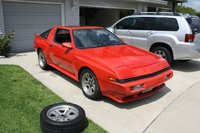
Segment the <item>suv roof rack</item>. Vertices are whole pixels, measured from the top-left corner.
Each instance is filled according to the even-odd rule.
[[[176,12],[137,12],[139,13],[134,13],[134,15],[160,15],[173,16],[182,16],[178,13]]]

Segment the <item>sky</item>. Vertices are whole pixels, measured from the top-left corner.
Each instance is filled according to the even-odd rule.
[[[196,11],[200,12],[200,0],[188,0],[188,2],[183,5],[194,8]]]

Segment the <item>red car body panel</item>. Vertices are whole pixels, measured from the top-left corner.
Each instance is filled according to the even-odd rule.
[[[45,55],[48,64],[62,72],[77,81],[79,81],[79,75],[81,70],[86,67],[92,70],[96,76],[98,80],[102,95],[106,96],[120,103],[124,103],[152,95],[163,87],[165,82],[170,79],[174,75],[168,64],[166,60],[161,58],[154,54],[136,47],[129,45],[118,45],[102,47],[94,48],[83,49],[79,49],[75,47],[75,43],[72,32],[74,30],[80,29],[97,28],[102,28],[100,27],[72,27],[60,26],[56,26],[52,28],[52,29],[47,39],[43,38],[39,35],[35,35],[34,46],[37,50],[42,49]],[[72,49],[70,50],[62,45],[58,45],[54,42],[54,38],[55,32],[57,28],[66,29],[70,30]],[[110,82],[109,77],[111,77],[122,80],[130,79],[132,81],[122,83],[111,81]],[[143,88],[136,91],[132,87],[139,84],[143,84]],[[134,77],[145,77],[133,81]],[[168,68],[166,71],[162,71],[162,70]],[[160,73],[156,72],[160,71]]]

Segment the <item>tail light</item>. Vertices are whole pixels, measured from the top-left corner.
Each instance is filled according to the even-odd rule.
[[[193,42],[195,38],[195,35],[191,34],[186,34],[185,37],[185,42]]]

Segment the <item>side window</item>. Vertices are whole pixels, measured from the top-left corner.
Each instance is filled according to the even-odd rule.
[[[51,29],[48,30],[40,34],[40,36],[46,39],[47,39],[49,34],[51,30]]]
[[[174,18],[159,18],[159,29],[157,30],[166,31],[176,31],[180,28],[179,27],[177,20]]]
[[[157,28],[155,26],[157,25],[157,21],[156,18],[152,17],[140,17],[139,19],[138,17],[134,27],[135,30],[154,30]]]
[[[63,29],[57,29],[55,34],[54,41],[57,43],[61,44],[65,42],[71,42],[71,39],[69,30]]]
[[[133,29],[134,25],[136,20],[133,18],[128,18],[124,19],[117,24],[116,24],[115,28],[118,29]]]

